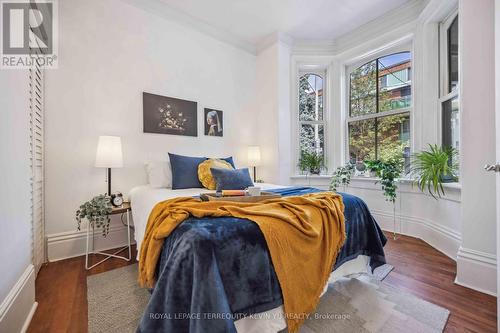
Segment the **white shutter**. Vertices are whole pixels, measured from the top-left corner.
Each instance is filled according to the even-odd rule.
[[[32,260],[37,274],[41,266],[46,260],[46,247],[44,221],[44,118],[44,75],[43,70],[35,60],[30,69],[30,140],[32,180],[31,182],[32,194]],[[37,57],[41,53],[39,49],[32,49],[32,55]]]

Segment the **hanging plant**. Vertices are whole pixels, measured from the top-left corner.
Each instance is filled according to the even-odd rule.
[[[395,203],[397,195],[397,179],[401,176],[402,168],[401,161],[391,161],[383,162],[379,160],[371,160],[365,162],[366,167],[371,171],[375,172],[376,176],[380,178],[376,183],[381,183],[382,189],[384,191],[383,195],[385,196],[386,200]]]
[[[350,184],[350,182],[351,178],[354,173],[355,169],[355,165],[349,163],[344,166],[338,167],[333,175],[331,179],[330,188],[330,190],[337,192],[337,188],[340,186],[346,186]]]
[[[87,219],[90,225],[102,229],[102,233],[105,238],[109,232],[110,220],[109,215],[112,211],[112,207],[110,197],[106,195],[99,195],[86,202],[82,204],[76,212],[76,219],[78,223],[77,229],[80,230],[82,220]]]

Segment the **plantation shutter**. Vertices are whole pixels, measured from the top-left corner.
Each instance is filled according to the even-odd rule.
[[[44,130],[43,132],[44,124],[44,75],[43,70],[35,60],[29,71],[30,91],[30,157],[32,176],[31,182],[32,196],[32,256],[34,268],[37,274],[41,266],[45,261],[46,253],[46,249],[44,219]],[[39,49],[32,49],[32,56],[37,57],[42,53]]]

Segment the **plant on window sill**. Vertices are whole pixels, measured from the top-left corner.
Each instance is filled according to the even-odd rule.
[[[457,160],[458,154],[457,150],[451,147],[441,147],[437,145],[433,145],[429,144],[429,150],[425,150],[418,153],[413,154],[410,173],[414,179],[414,184],[417,184],[419,189],[423,192],[427,189],[431,196],[436,199],[446,194],[445,193],[443,183],[457,182],[458,178],[457,176],[458,168]]]
[[[344,166],[338,167],[333,175],[331,179],[330,188],[330,190],[337,192],[337,188],[341,185],[344,187],[344,191],[345,191],[345,187],[349,185],[350,183],[351,178],[355,171],[355,167],[353,164],[349,163]]]
[[[397,195],[397,180],[400,176],[402,172],[402,164],[400,160],[396,160],[388,161],[384,162],[379,160],[369,160],[364,162],[368,170],[375,172],[376,176],[380,178],[376,183],[380,182],[382,186],[383,194],[386,198],[386,200],[395,203]]]
[[[322,154],[316,153],[311,153],[306,151],[302,151],[300,157],[298,165],[300,171],[307,173],[305,174],[320,175],[321,171],[325,169],[324,162],[324,158]]]

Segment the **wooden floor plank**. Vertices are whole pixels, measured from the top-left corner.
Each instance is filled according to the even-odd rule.
[[[455,284],[456,265],[454,261],[419,239],[401,235],[397,240],[393,240],[391,235],[387,234],[388,240],[385,250],[388,263],[392,264],[395,268],[383,282],[447,309],[451,314],[444,332],[478,332],[485,333],[497,331],[497,326],[496,298]],[[88,275],[97,274],[134,263],[113,258],[89,271],[84,268],[84,256],[46,264],[41,269],[36,281],[36,298],[39,304],[30,326],[28,332],[87,332],[87,292],[86,279]],[[132,255],[135,259],[135,248]]]

